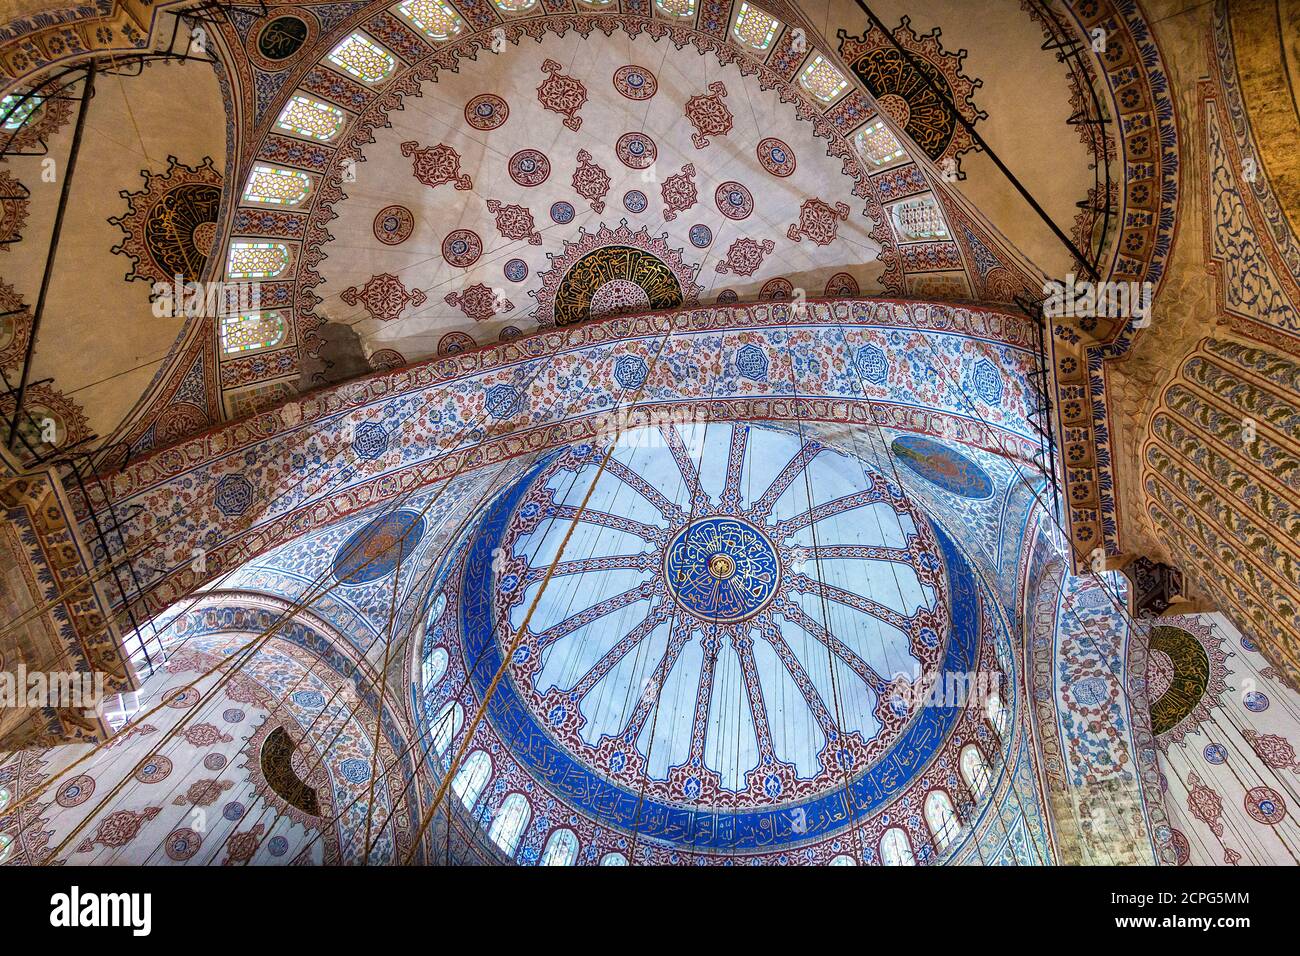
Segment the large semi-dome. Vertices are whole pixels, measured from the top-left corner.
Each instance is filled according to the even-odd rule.
[[[614,830],[613,845],[639,844],[642,854],[764,854],[799,847],[821,855],[863,857],[861,828],[924,779],[925,786],[956,784],[956,758],[933,767],[949,748],[983,735],[986,760],[996,759],[981,701],[927,700],[926,689],[948,674],[978,671],[986,622],[970,567],[953,543],[893,481],[859,458],[786,429],[760,424],[700,421],[635,428],[617,436],[611,453],[588,443],[543,456],[484,509],[437,578],[424,654],[424,676],[440,675],[422,699],[441,763],[459,748],[465,715],[489,698],[481,742],[517,767],[539,806],[558,800],[579,831]],[[469,679],[447,676],[451,660]]]

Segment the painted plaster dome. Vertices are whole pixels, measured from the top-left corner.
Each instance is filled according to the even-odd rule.
[[[921,687],[946,670],[968,672],[981,651],[980,618],[968,567],[949,539],[897,485],[863,461],[791,431],[754,423],[697,422],[624,431],[606,462],[604,448],[584,443],[540,457],[480,515],[431,597],[437,622],[427,637],[425,661],[454,649],[471,693],[458,702],[434,692],[424,702],[433,730],[477,709],[499,670],[504,676],[489,700],[486,725],[522,773],[592,826],[608,825],[663,852],[751,853],[826,842],[875,813],[918,782],[949,741],[963,708],[922,706]]]

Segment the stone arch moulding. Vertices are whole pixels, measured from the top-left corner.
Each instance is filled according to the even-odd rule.
[[[699,404],[703,413],[775,421],[813,420],[892,427],[983,448],[1033,470],[1039,444],[1031,421],[1031,376],[1037,374],[1034,328],[1021,315],[980,308],[884,300],[814,300],[798,320],[784,302],[617,317],[556,330],[359,379],[282,404],[138,460],[106,480],[118,515],[131,515],[123,527],[128,551],[151,555],[140,567],[146,611],[159,611],[218,574],[309,530],[446,478],[564,444],[598,439],[614,427]],[[544,372],[561,353],[569,366],[583,369],[588,382],[575,407]],[[992,369],[1003,386],[995,394],[960,386],[975,368]],[[939,380],[896,350],[906,343],[951,377]],[[319,471],[329,460],[351,464],[345,484]],[[93,530],[85,499],[76,499],[79,521]],[[192,571],[193,553],[205,550],[205,574]],[[382,452],[374,442],[376,426],[386,433]],[[97,497],[92,504],[101,511],[109,502]],[[867,359],[884,355],[885,367]]]

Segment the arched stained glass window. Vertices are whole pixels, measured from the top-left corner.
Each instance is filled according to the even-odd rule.
[[[448,651],[442,647],[435,647],[424,659],[422,663],[422,687],[426,691],[439,682],[446,673],[449,661]]]
[[[230,355],[278,345],[285,339],[286,325],[281,313],[272,311],[230,315],[222,316],[221,333],[223,354]]]
[[[579,847],[578,837],[571,829],[561,829],[552,833],[545,846],[539,864],[543,866],[571,866],[577,858]]]
[[[979,747],[972,742],[963,748],[960,758],[960,769],[962,777],[976,802],[980,801],[987,793],[990,782],[990,770],[989,765]]]
[[[439,0],[405,0],[398,7],[399,14],[414,25],[430,39],[436,42],[444,41],[459,33],[463,27],[463,20],[451,7]]]
[[[857,861],[851,856],[847,854],[842,854],[833,858],[828,865],[833,866],[857,866]]]
[[[696,6],[696,0],[655,0],[655,6],[664,15],[677,18],[689,18],[695,16]]]
[[[11,855],[13,848],[13,838],[7,834],[0,834],[0,864],[5,863]]]
[[[243,198],[244,202],[257,202],[290,207],[300,205],[307,197],[310,191],[311,182],[306,173],[259,164],[254,166],[247,183]]]
[[[1000,737],[1005,738],[1009,723],[1010,715],[1008,710],[1003,704],[999,694],[995,691],[989,694],[986,704],[986,716]]]
[[[746,2],[742,2],[732,30],[733,36],[742,43],[757,51],[764,51],[768,49],[782,25],[780,21]]]
[[[230,248],[226,277],[234,279],[265,279],[278,277],[288,267],[290,259],[287,247],[280,243],[258,242],[233,242]]]
[[[494,5],[504,12],[512,13],[515,12],[525,12],[532,9],[536,5],[536,0],[493,0]]]
[[[932,836],[936,851],[941,853],[950,846],[960,829],[960,825],[950,797],[944,790],[933,790],[927,795],[924,805],[924,815]]]
[[[855,146],[866,161],[876,168],[883,167],[905,156],[905,151],[893,133],[883,121],[878,119],[862,128],[855,136]]]
[[[934,199],[928,195],[920,198],[898,203],[891,207],[890,211],[896,230],[903,241],[914,241],[946,238],[949,234],[943,215]]]
[[[490,837],[505,854],[514,856],[531,816],[531,808],[523,794],[515,792],[508,795],[493,819],[489,832]]]
[[[393,73],[396,67],[396,60],[392,55],[361,33],[352,33],[341,42],[326,56],[329,61],[351,75],[367,83],[375,83],[381,81]]]
[[[43,102],[43,98],[35,94],[27,96],[24,100],[21,94],[9,94],[0,99],[0,117],[3,117],[3,127],[12,131],[22,127]]]
[[[910,841],[905,831],[897,827],[892,827],[883,834],[880,843],[880,851],[882,864],[886,866],[915,866],[916,862]]]
[[[623,854],[617,851],[607,853],[601,858],[599,866],[628,866],[629,862]]]
[[[814,56],[799,76],[799,84],[818,100],[824,103],[832,102],[847,89],[848,83],[841,73],[826,60],[821,54]]]
[[[276,123],[279,128],[299,135],[322,141],[329,141],[339,133],[345,122],[345,114],[339,108],[302,95],[294,95],[284,109]]]
[[[440,755],[446,753],[462,726],[464,717],[463,710],[459,703],[447,702],[439,712],[433,724],[433,747],[435,752]]]
[[[472,810],[477,803],[491,775],[492,763],[489,754],[482,750],[476,750],[469,756],[453,779],[452,788],[467,809]]]
[[[5,809],[11,801],[11,795],[8,789],[0,787],[0,814],[3,814]]]

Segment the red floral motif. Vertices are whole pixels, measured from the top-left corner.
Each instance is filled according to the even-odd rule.
[[[790,300],[793,295],[793,285],[789,280],[783,277],[776,277],[766,282],[760,289],[759,298],[766,300]]]
[[[608,193],[611,181],[606,171],[600,166],[591,162],[592,156],[585,149],[576,154],[579,165],[572,178],[572,185],[577,194],[587,200],[593,210],[598,213],[603,211],[605,205],[602,197]]]
[[[349,287],[340,294],[340,298],[351,307],[361,302],[372,318],[381,321],[388,321],[399,318],[408,303],[417,308],[426,302],[426,293],[418,289],[408,291],[398,278],[386,273],[374,276],[360,289]]]
[[[442,356],[454,354],[476,347],[476,343],[472,337],[463,332],[453,331],[443,336],[439,341],[437,347],[437,355]]]
[[[97,844],[107,848],[119,848],[133,841],[145,823],[155,818],[161,812],[161,807],[147,807],[140,811],[122,810],[113,812],[101,821],[94,836],[83,842],[77,847],[77,852],[91,852]]]
[[[657,79],[651,71],[637,65],[631,64],[620,67],[613,75],[613,84],[615,88],[621,95],[630,99],[642,101],[647,100],[656,94],[658,87]]]
[[[1297,762],[1294,748],[1286,738],[1272,734],[1261,734],[1248,729],[1242,732],[1259,758],[1271,769],[1287,769],[1295,773],[1300,773],[1300,762]]]
[[[548,75],[537,89],[538,100],[545,109],[566,116],[562,124],[574,131],[579,130],[582,124],[582,118],[576,115],[588,97],[585,85],[573,77],[560,72],[562,68],[560,64],[548,58],[542,63],[541,70]]]
[[[1245,795],[1243,804],[1246,811],[1256,822],[1274,827],[1285,819],[1287,811],[1285,800],[1277,791],[1265,786],[1250,788]]]
[[[420,148],[418,142],[410,141],[401,144],[400,149],[403,156],[413,157],[413,174],[418,181],[432,188],[448,182],[454,183],[456,190],[466,190],[472,188],[471,176],[460,173],[460,156],[452,147],[442,144],[429,148]]]
[[[245,863],[250,860],[260,844],[262,835],[266,825],[259,823],[250,830],[237,833],[228,838],[226,845],[228,854],[222,865],[226,866]]]
[[[370,367],[377,371],[388,371],[400,368],[407,364],[404,356],[398,351],[391,349],[380,349],[372,353],[369,359]]]
[[[1234,850],[1222,844],[1224,825],[1222,821],[1222,799],[1218,793],[1206,785],[1195,771],[1190,771],[1188,778],[1189,793],[1187,799],[1187,806],[1192,815],[1206,824],[1219,840],[1224,850],[1225,863],[1232,865],[1240,859],[1240,855]]]
[[[540,234],[537,232],[532,214],[527,208],[514,204],[504,205],[495,199],[489,199],[486,204],[489,211],[496,215],[496,226],[499,232],[504,238],[516,240],[525,239],[532,245],[540,245],[542,241]]]
[[[698,131],[690,136],[696,149],[702,149],[709,145],[709,136],[717,136],[726,135],[732,128],[734,117],[722,101],[727,95],[726,87],[721,81],[713,81],[709,85],[710,94],[698,94],[690,98],[685,105],[685,116]]]
[[[839,296],[860,296],[860,288],[855,278],[847,272],[835,273],[828,281],[823,294],[828,297]]]
[[[465,315],[478,321],[489,319],[499,312],[508,312],[514,310],[514,305],[497,290],[493,290],[481,283],[477,283],[458,293],[450,293],[445,296],[445,301],[450,305],[460,308]]]
[[[441,249],[444,260],[453,266],[464,268],[471,266],[480,258],[483,250],[482,242],[479,236],[471,230],[465,229],[455,229],[445,237]]]
[[[201,723],[186,728],[181,732],[188,743],[195,747],[203,747],[212,746],[218,743],[228,743],[234,740],[231,736],[222,732],[214,725],[210,723]]]
[[[615,144],[615,151],[620,161],[626,166],[633,169],[644,169],[653,165],[657,158],[657,146],[651,137],[642,132],[629,132],[622,135]]]
[[[515,153],[508,162],[508,172],[512,179],[521,186],[530,187],[540,185],[550,176],[551,166],[549,159],[539,150],[528,148]]]
[[[836,237],[838,222],[847,220],[851,208],[841,202],[837,202],[833,208],[821,199],[812,198],[803,202],[798,223],[790,225],[787,231],[787,237],[797,242],[806,237],[819,246],[829,245]]]
[[[490,131],[504,124],[509,115],[509,108],[505,100],[495,94],[485,93],[473,97],[467,104],[464,110],[466,122],[475,129],[482,131]]]
[[[205,778],[197,781],[190,786],[185,794],[174,799],[173,804],[179,806],[190,804],[197,806],[209,806],[216,802],[224,792],[230,790],[233,786],[233,781],[210,779]]]
[[[718,274],[732,273],[739,276],[750,276],[759,268],[765,254],[769,254],[775,249],[775,243],[768,238],[759,242],[749,238],[739,238],[732,243],[728,250],[725,260],[716,265],[715,270]]]
[[[672,221],[677,217],[677,213],[693,207],[698,201],[698,193],[693,178],[696,172],[694,165],[688,162],[682,168],[681,172],[668,177],[661,186],[661,195],[665,205],[664,216],[665,221]]]

